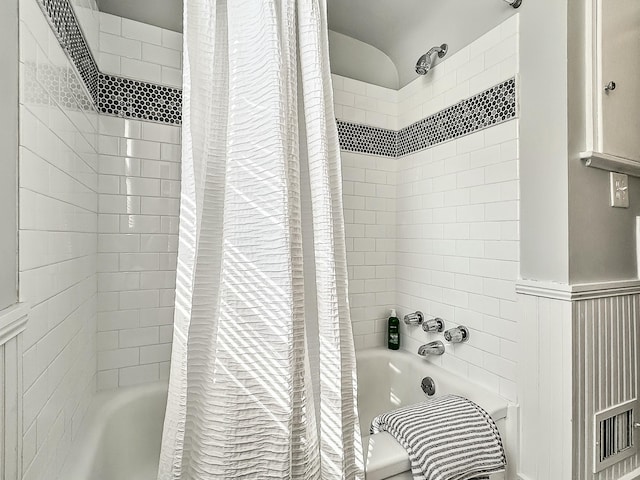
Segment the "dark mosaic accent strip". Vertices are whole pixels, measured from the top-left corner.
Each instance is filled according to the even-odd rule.
[[[515,77],[496,86],[402,129],[398,132],[369,126],[337,121],[341,148],[347,151],[371,154],[393,158],[406,155],[507,121],[517,116]],[[182,90],[178,89],[100,73],[68,0],[37,0],[47,17],[61,45],[75,66],[93,101],[101,113],[136,119],[181,125]],[[78,98],[84,97],[79,86],[75,93]],[[82,103],[86,105],[86,98]]]
[[[341,148],[347,151],[389,157],[401,157],[487,128],[517,117],[516,80],[512,78],[476,95],[410,125],[397,132],[389,130],[351,123],[337,120]]]
[[[98,110],[102,113],[124,117],[179,125],[181,121],[182,90],[148,83],[100,73]]]
[[[68,0],[38,0],[41,8],[48,18],[50,24],[61,46],[65,51],[76,68],[95,104],[98,102],[98,91],[99,73],[97,65],[86,42],[71,5]]]
[[[49,22],[61,46],[75,67],[91,98],[90,101],[83,92],[82,86],[76,82],[71,82],[73,91],[81,106],[86,107],[88,101],[102,113],[123,117],[179,125],[181,124],[181,113],[182,91],[178,89],[101,73],[92,55],[69,0],[37,0]]]
[[[512,119],[516,117],[516,83],[514,77],[479,94],[464,100],[435,114],[402,129],[398,133],[397,156],[404,156],[429,147],[473,133]]]
[[[397,152],[397,132],[392,130],[385,129],[358,124],[355,124],[337,120],[337,126],[341,150],[396,158]]]

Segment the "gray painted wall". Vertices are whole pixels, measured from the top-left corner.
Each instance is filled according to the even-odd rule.
[[[640,215],[640,178],[629,177],[630,209],[614,208],[610,207],[610,187],[609,172],[585,167],[579,157],[579,152],[587,150],[586,126],[588,119],[585,100],[590,93],[586,80],[592,73],[586,62],[588,53],[584,42],[587,9],[592,7],[587,2],[571,1],[569,5],[569,85],[569,232],[569,283],[585,283],[616,280],[637,279],[635,225],[635,217]],[[603,8],[624,9],[624,3],[604,2]],[[621,78],[617,82],[634,82],[633,88],[639,88],[637,77]],[[638,12],[634,2],[627,2],[626,8]],[[630,123],[639,126],[638,121],[635,117]],[[628,55],[634,52],[622,51],[620,55]]]
[[[571,283],[588,283],[606,281],[637,279],[636,257],[635,217],[640,215],[640,178],[629,177],[630,208],[626,209],[609,207],[609,172],[601,170],[584,167],[576,154],[572,153],[569,166],[570,180],[569,188],[570,220],[569,227],[570,249],[570,266],[569,277]]]
[[[579,153],[586,150],[588,78],[593,74],[586,62],[587,54],[585,42],[586,2],[570,0],[526,0],[521,8],[521,138],[520,142],[521,202],[521,277],[525,279],[573,284],[637,279],[635,225],[635,217],[640,215],[640,180],[629,176],[630,209],[615,209],[609,206],[609,172],[585,167],[579,157]],[[540,35],[540,25],[544,25],[544,35]]]
[[[0,4],[0,63],[3,69],[0,79],[0,132],[0,226],[0,295],[0,309],[7,307],[17,301],[17,234],[16,213],[17,195],[18,119],[18,11],[17,0],[4,0]]]

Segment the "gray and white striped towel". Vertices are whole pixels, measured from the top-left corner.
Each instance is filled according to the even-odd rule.
[[[371,423],[371,433],[387,431],[408,451],[414,480],[466,480],[488,478],[489,474],[505,471],[506,459],[500,435],[493,419],[480,407],[468,399],[453,395],[447,395],[378,415]]]

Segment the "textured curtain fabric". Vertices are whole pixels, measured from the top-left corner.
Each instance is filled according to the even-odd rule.
[[[325,0],[185,0],[185,18],[182,192],[175,323],[169,392],[158,480],[235,479],[364,479],[357,412],[355,358],[347,297],[347,276],[339,149],[334,117],[329,65]]]

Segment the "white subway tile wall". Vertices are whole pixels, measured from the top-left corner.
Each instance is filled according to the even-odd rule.
[[[391,89],[344,77],[332,74],[335,115],[338,120],[393,130],[398,130],[398,91]]]
[[[87,109],[75,73],[36,3],[21,0],[20,256],[20,297],[32,305],[31,319],[24,337],[23,479],[34,480],[56,475],[96,387],[96,368],[98,388],[111,388],[167,378],[171,349],[180,185],[180,127],[96,115]],[[343,185],[352,319],[357,349],[384,345],[388,310],[398,306],[400,315],[416,310],[444,318],[449,327],[464,323],[472,330],[470,343],[448,347],[446,355],[432,360],[515,400],[516,321],[515,283],[518,273],[519,242],[518,123],[513,121],[398,159],[343,152]],[[398,92],[333,75],[337,119],[396,130],[517,74],[517,17],[512,18]],[[176,87],[181,85],[181,34],[97,12],[92,1],[87,0],[85,30],[102,71]],[[430,338],[420,330],[403,328],[403,348],[412,351]]]
[[[439,361],[443,366],[476,379],[508,397],[514,390],[514,284],[518,270],[518,213],[517,120],[395,160],[343,152],[344,197],[353,327],[357,348],[384,345],[386,320],[392,307],[400,306],[401,313],[416,309],[444,317],[449,323],[467,323],[472,329],[472,342],[451,348]],[[166,376],[170,347],[179,185],[179,129],[106,117],[100,123],[99,276],[99,389]],[[469,46],[437,65],[427,77],[419,77],[400,92],[333,75],[337,119],[396,130],[517,74],[517,17],[513,17]],[[111,72],[126,75],[121,68],[134,60],[168,68],[178,67],[177,57],[164,49],[180,50],[180,35],[101,13],[101,57],[120,67]],[[164,83],[156,68],[150,66],[133,77]],[[405,347],[411,351],[424,339],[418,332],[406,332]]]
[[[513,120],[479,132],[397,159],[397,301],[401,315],[416,310],[445,319],[447,328],[465,324],[471,331],[469,343],[448,346],[445,355],[428,359],[498,392],[507,399],[516,400],[516,302],[515,285],[519,272],[519,211],[518,120]],[[518,16],[514,16],[461,51],[443,61],[426,77],[418,79],[399,91],[399,120],[402,127],[518,74]],[[402,326],[405,349],[415,352],[419,345],[441,337],[425,334],[421,328]]]
[[[23,386],[24,390],[22,479],[37,480],[55,477],[94,393],[96,368],[97,254],[98,166],[97,113],[86,109],[86,97],[78,89],[80,82],[36,2],[24,0],[20,2],[20,66],[21,70],[20,101],[19,205],[20,299],[32,306],[31,317],[24,335]]]
[[[343,152],[344,201],[350,283],[350,299],[356,348],[384,345],[388,309],[398,307],[400,316],[416,310],[444,319],[448,328],[462,324],[471,328],[470,342],[460,345],[448,345],[445,355],[428,359],[515,401],[516,304],[515,285],[519,269],[519,238],[518,121],[514,120],[434,147],[395,159]],[[518,16],[508,20],[461,51],[442,61],[425,77],[421,77],[397,92],[333,75],[337,116],[343,120],[386,128],[401,128],[517,75]],[[419,345],[440,337],[425,334],[422,329],[402,326],[402,348],[415,353]],[[379,122],[367,121],[367,110],[389,117],[377,117]],[[395,102],[395,110],[386,104]]]
[[[447,328],[466,324],[471,333],[469,343],[448,346],[445,355],[429,359],[466,377],[475,379],[512,400],[515,391],[516,309],[515,283],[518,277],[519,262],[518,213],[519,193],[517,155],[518,122],[515,120],[443,145],[398,159],[397,302],[402,313],[421,309],[426,315],[444,318]],[[425,334],[421,328],[403,327],[404,347],[414,352],[421,344],[440,337]],[[502,130],[503,136],[489,135],[493,130]]]
[[[119,75],[130,78],[180,88],[182,84],[182,35],[179,33],[101,12],[99,16],[100,31],[99,42],[99,53],[97,57],[98,66],[103,73]]]
[[[349,297],[355,344],[358,349],[384,345],[386,324],[390,309],[396,306],[395,284],[396,278],[396,160],[394,159],[356,153],[342,152],[343,176],[343,194],[349,285]]]
[[[171,351],[180,187],[180,127],[101,115],[99,126],[100,156],[99,160],[98,279],[98,389],[105,389],[168,378]],[[102,71],[179,88],[182,82],[182,34],[100,12],[100,48],[98,64]]]
[[[385,343],[386,322],[391,308],[396,308],[396,159],[342,151],[343,177],[343,195],[349,281],[349,297],[355,345],[359,349],[380,346]],[[332,78],[335,114],[339,120],[393,130],[397,130],[397,91],[333,74]]]
[[[513,121],[397,160],[343,151],[343,180],[352,318],[357,349],[384,345],[388,310],[399,305],[401,314],[416,309],[444,317],[448,324],[465,323],[472,329],[472,342],[451,348],[437,362],[512,398],[515,341],[514,284],[518,270],[518,232],[517,121]],[[99,389],[166,377],[170,350],[179,185],[179,129],[146,123],[106,117],[100,122],[99,285]],[[517,18],[513,18],[435,67],[428,77],[420,77],[400,92],[333,75],[337,119],[396,130],[517,74]],[[101,14],[102,53],[117,57],[119,66],[129,56],[142,61],[161,58],[168,64],[171,56],[153,57],[153,46],[180,49],[179,35],[146,26],[136,30],[136,23]],[[405,347],[411,351],[428,338],[421,332],[405,332]]]
[[[99,124],[100,144],[104,146],[99,159],[98,282],[99,299],[98,312],[98,389],[112,388],[167,378],[171,349],[180,190],[180,127],[106,116],[101,116]]]

